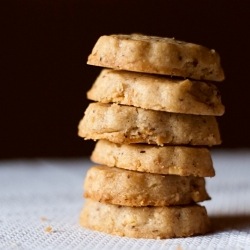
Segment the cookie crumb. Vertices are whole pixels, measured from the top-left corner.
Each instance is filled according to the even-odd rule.
[[[48,218],[44,216],[43,215],[40,219],[42,220],[40,221],[48,221]]]
[[[53,232],[53,228],[50,226],[49,226],[45,228],[45,232],[48,233],[52,233]]]
[[[179,245],[178,245],[176,250],[183,250],[181,246]]]

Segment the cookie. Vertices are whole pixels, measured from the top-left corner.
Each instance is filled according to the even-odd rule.
[[[104,69],[96,80],[91,89],[87,93],[88,99],[105,103],[116,103],[135,106],[147,109],[179,113],[201,115],[209,115],[218,116],[223,115],[225,109],[221,101],[221,98],[218,90],[215,85],[203,82],[196,81],[192,81],[188,79],[174,79],[147,74],[136,73],[130,72]]]
[[[171,113],[159,111],[147,110],[130,106],[125,106],[114,104],[91,103],[86,110],[83,118],[80,122],[78,128],[78,135],[87,139],[91,139],[95,140],[102,139],[106,139],[115,143],[145,143],[161,145],[168,144],[206,145],[210,146],[219,144],[221,143],[219,130],[217,122],[214,116],[204,116],[181,114]]]
[[[104,140],[99,140],[96,144],[91,156],[91,160],[96,163],[104,165],[142,172],[146,172],[160,174],[167,174],[183,176],[212,177],[215,175],[213,164],[210,152],[207,148],[203,147],[170,146],[157,146],[142,144],[117,144]]]
[[[86,176],[84,184],[84,194],[85,198],[90,198],[97,201],[119,205],[128,206],[160,206],[183,205],[209,200],[210,198],[206,191],[204,178],[200,177],[187,176],[167,175],[162,175],[149,173],[145,173],[121,169],[115,167],[111,168],[106,166],[94,166],[89,169]]]
[[[88,64],[98,66],[116,69],[164,75],[175,76],[200,80],[220,81],[224,80],[224,73],[220,61],[220,57],[216,51],[197,44],[189,43],[169,38],[141,35],[143,34],[132,34],[130,35],[117,34],[113,35],[105,35],[100,37],[96,43],[87,61]]]
[[[138,238],[149,238],[153,239],[162,238],[188,237],[189,236],[208,233],[210,229],[210,222],[205,207],[197,205],[185,206],[159,207],[128,207],[102,203],[88,199],[85,203],[80,216],[80,224],[86,228],[116,235]]]

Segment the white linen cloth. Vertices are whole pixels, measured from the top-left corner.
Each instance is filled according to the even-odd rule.
[[[92,249],[109,249],[173,249],[177,250],[198,249],[250,249],[250,151],[237,151],[212,151],[216,175],[212,178],[207,178],[207,189],[212,199],[202,203],[207,209],[214,226],[214,232],[207,235],[178,239],[157,240],[137,239],[113,236],[84,229],[79,226],[79,214],[84,201],[82,184],[87,170],[91,165],[90,160],[48,160],[40,160],[0,161],[0,249]]]

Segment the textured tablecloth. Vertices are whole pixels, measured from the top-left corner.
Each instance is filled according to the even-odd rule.
[[[131,239],[124,237],[118,237],[92,231],[81,228],[78,223],[80,211],[84,201],[82,195],[82,184],[87,170],[92,164],[87,160],[36,160],[4,161],[0,162],[0,249],[102,249],[179,249],[250,249],[250,151],[214,151],[213,157],[216,173],[216,177],[207,179],[207,189],[213,200],[204,202],[215,228],[214,232],[205,236],[200,236],[181,239],[159,240]]]

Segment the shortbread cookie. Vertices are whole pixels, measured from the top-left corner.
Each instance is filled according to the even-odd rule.
[[[106,139],[115,143],[148,143],[161,145],[166,144],[179,144],[202,145],[206,145],[210,146],[220,144],[220,135],[217,122],[214,116],[205,116],[191,115],[171,113],[159,111],[147,110],[130,106],[125,106],[114,104],[91,103],[86,110],[83,118],[80,122],[78,128],[78,135],[87,139],[91,139],[95,140],[100,139]]]
[[[170,146],[157,146],[142,144],[117,144],[104,140],[99,140],[96,144],[91,156],[91,160],[96,163],[104,165],[142,172],[145,172],[161,174],[167,174],[183,176],[212,177],[215,175],[213,164],[210,152],[207,148],[203,147]]]
[[[86,176],[84,184],[84,193],[85,197],[102,202],[126,206],[160,206],[181,205],[185,205],[210,199],[210,198],[206,191],[204,178],[200,177],[187,176],[167,175],[162,175],[149,173],[145,173],[116,168],[112,168],[105,166],[94,166],[89,169]]]
[[[130,72],[104,69],[96,80],[91,89],[87,93],[88,99],[105,103],[116,103],[135,106],[147,109],[187,114],[206,115],[212,115],[219,116],[224,114],[224,107],[221,102],[221,98],[218,90],[215,85],[203,82],[193,81],[188,79],[180,80],[157,76],[148,74],[134,73]]]
[[[176,40],[175,39],[141,35],[142,34],[137,34],[125,35],[119,34],[117,35],[101,36],[96,43],[90,55],[89,55],[87,63],[93,65],[117,69],[140,72],[185,77],[199,80],[224,81],[224,74],[220,64],[220,58],[218,54],[215,50],[199,45]]]
[[[128,207],[102,203],[88,199],[85,203],[80,216],[80,224],[86,228],[120,236],[124,236],[138,238],[149,238],[153,239],[162,238],[188,237],[189,236],[208,233],[210,229],[210,222],[205,207],[197,205],[187,206],[157,207]]]

